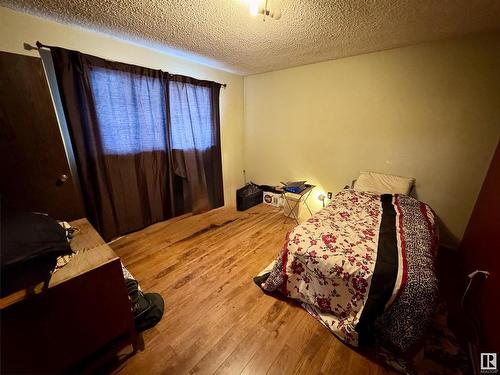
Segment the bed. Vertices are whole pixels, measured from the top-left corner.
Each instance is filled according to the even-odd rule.
[[[437,247],[437,236],[435,214],[428,205],[404,194],[363,191],[348,188],[338,193],[329,205],[289,232],[277,259],[255,280],[265,292],[280,292],[290,298],[300,301],[304,308],[344,342],[356,346],[380,344],[402,353],[408,352],[417,345],[432,315],[437,299],[438,287],[435,269],[435,255]]]

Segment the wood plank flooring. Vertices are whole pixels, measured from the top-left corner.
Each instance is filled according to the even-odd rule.
[[[145,350],[131,357],[113,372],[121,374],[382,374],[393,373],[344,345],[297,304],[265,295],[253,282],[252,278],[273,260],[280,250],[287,232],[295,226],[290,219],[286,223],[280,210],[262,204],[243,212],[228,208],[217,209],[201,215],[187,215],[154,225],[116,240],[111,246],[147,292],[159,292],[165,300],[165,315],[158,325],[144,333]]]

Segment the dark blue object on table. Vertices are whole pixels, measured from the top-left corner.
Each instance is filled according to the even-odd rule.
[[[287,192],[298,194],[305,190],[310,185],[302,185],[300,186],[285,186],[284,189]]]

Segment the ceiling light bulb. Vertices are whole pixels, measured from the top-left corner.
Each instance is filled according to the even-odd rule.
[[[250,13],[254,16],[258,15],[259,11],[259,0],[251,0],[249,5]]]

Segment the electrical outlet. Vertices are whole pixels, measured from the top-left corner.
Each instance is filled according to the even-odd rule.
[[[332,192],[328,192],[327,195],[327,197],[328,199],[332,199]]]

